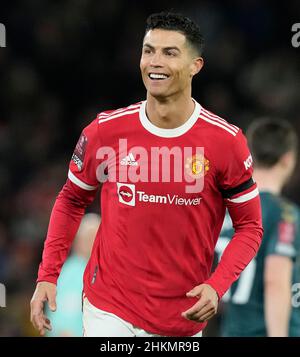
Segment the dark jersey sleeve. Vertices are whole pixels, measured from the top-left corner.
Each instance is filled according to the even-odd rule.
[[[277,255],[286,256],[295,259],[297,252],[299,248],[297,245],[297,237],[299,234],[299,214],[297,209],[291,204],[285,201],[281,201],[276,221],[272,223],[272,228],[266,249],[266,255]]]

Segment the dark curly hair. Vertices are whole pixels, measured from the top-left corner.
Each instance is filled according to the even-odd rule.
[[[187,17],[177,13],[168,12],[163,12],[152,14],[147,18],[146,25],[146,33],[150,30],[157,29],[161,29],[168,30],[177,31],[183,34],[186,38],[190,45],[196,50],[197,54],[201,56],[203,52],[204,40],[199,28],[197,24]]]

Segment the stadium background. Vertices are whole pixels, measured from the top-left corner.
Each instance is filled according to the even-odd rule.
[[[51,1],[30,0],[25,2],[17,1],[0,1],[0,22],[6,26],[7,48],[0,48],[0,216],[0,282],[6,285],[7,293],[7,308],[0,308],[0,336],[36,336],[29,321],[29,302],[34,289],[37,270],[50,213],[54,200],[66,177],[69,160],[82,128],[92,120],[97,112],[105,109],[122,107],[145,98],[145,92],[139,73],[139,59],[146,16],[153,12],[172,9],[184,13],[198,22],[206,39],[205,66],[193,85],[193,96],[204,106],[245,130],[253,118],[266,115],[283,117],[291,121],[300,135],[300,92],[299,88],[300,58],[300,48],[291,47],[292,24],[300,21],[300,4],[298,0],[285,1],[281,6],[272,1],[179,1],[153,0],[148,2],[112,0],[108,1],[87,0]],[[285,190],[286,195],[300,205],[299,164],[295,175]],[[97,200],[87,211],[96,213],[99,208]],[[211,323],[209,334],[214,335],[216,323]]]

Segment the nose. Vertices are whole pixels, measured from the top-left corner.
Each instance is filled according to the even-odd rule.
[[[152,56],[151,58],[150,65],[153,67],[162,67],[162,63],[161,54],[159,52],[155,52]]]

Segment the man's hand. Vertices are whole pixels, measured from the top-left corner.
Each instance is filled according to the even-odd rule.
[[[196,297],[200,300],[189,309],[182,313],[182,315],[184,318],[198,322],[204,322],[211,318],[217,313],[218,303],[218,296],[216,292],[210,285],[206,284],[202,284],[197,286],[190,291],[185,295],[188,297]]]
[[[51,330],[52,329],[50,321],[44,313],[44,305],[45,301],[48,301],[48,305],[51,311],[55,312],[56,308],[56,285],[52,283],[46,282],[39,282],[36,287],[36,289],[31,300],[31,321],[34,327],[39,331],[40,335],[45,335],[45,329]]]

